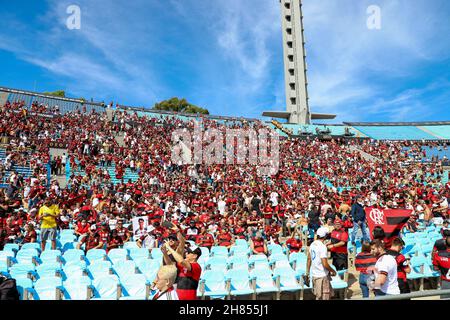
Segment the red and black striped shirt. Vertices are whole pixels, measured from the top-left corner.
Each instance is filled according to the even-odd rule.
[[[368,268],[375,265],[377,261],[377,258],[370,253],[365,252],[361,252],[356,256],[355,261],[355,266],[356,270],[362,273],[367,274],[367,268]]]

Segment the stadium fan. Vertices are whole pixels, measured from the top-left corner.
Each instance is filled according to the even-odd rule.
[[[334,229],[331,233],[330,238],[331,242],[327,245],[327,249],[331,252],[332,263],[338,271],[348,269],[348,249],[347,251],[348,234],[346,230],[342,226],[342,222],[340,219],[336,219],[334,223]]]
[[[446,290],[450,289],[450,230],[448,229],[444,231],[444,239],[434,247],[436,248],[432,255],[434,269],[439,271],[441,275],[441,289]],[[441,299],[449,299],[450,295],[441,295]]]
[[[164,246],[168,253],[172,255],[176,262],[176,266],[178,270],[177,285],[176,290],[178,296],[180,300],[197,300],[197,291],[201,274],[201,267],[197,261],[202,253],[200,248],[196,246],[188,247],[185,251],[185,257],[181,256],[178,252],[171,247],[168,241],[166,241]]]
[[[359,283],[362,293],[363,298],[369,298],[370,292],[368,285],[371,273],[368,269],[376,265],[377,259],[371,252],[371,246],[369,242],[362,242],[361,252],[356,255],[355,260],[355,269],[360,272],[359,279]]]
[[[399,238],[394,238],[389,250],[386,251],[386,254],[392,255],[395,259],[397,263],[397,271],[398,285],[401,293],[410,293],[411,291],[408,284],[407,279],[407,274],[411,272],[411,269],[409,265],[409,260],[401,252],[404,246],[404,241]]]
[[[372,282],[370,283],[369,288],[373,290],[376,296],[380,296],[400,294],[400,291],[398,283],[397,270],[397,262],[394,257],[386,253],[385,245],[383,241],[379,239],[376,239],[371,242],[371,253],[378,259],[374,267],[367,268],[367,270],[373,273],[374,277]]]
[[[267,255],[268,253],[267,243],[266,239],[264,239],[261,232],[256,232],[255,236],[250,239],[250,248],[252,252],[252,254],[259,255]]]
[[[327,248],[324,243],[329,231],[324,227],[320,227],[317,231],[317,239],[310,245],[307,258],[307,264],[305,276],[309,283],[309,276],[313,277],[312,278],[313,292],[317,300],[330,300],[333,294],[333,289],[331,285],[331,277],[336,275],[336,271],[329,265],[327,257],[328,253]]]
[[[154,291],[155,291],[153,295],[152,300],[179,300],[177,292],[174,288],[174,283],[177,276],[177,268],[172,265],[164,265],[158,270],[155,281],[154,281],[152,286]]]

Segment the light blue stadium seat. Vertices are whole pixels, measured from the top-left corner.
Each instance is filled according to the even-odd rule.
[[[126,242],[123,246],[124,249],[135,249],[133,248],[139,249],[139,248],[136,242],[130,241],[128,242]]]
[[[228,257],[228,250],[226,247],[220,246],[213,246],[211,249],[210,256],[213,257]]]
[[[248,271],[238,270],[229,270],[226,274],[225,278],[230,282],[230,295],[235,296],[249,295],[254,293],[254,290],[252,288],[250,280],[250,275]]]
[[[3,251],[12,251],[17,252],[19,250],[19,246],[18,244],[10,243],[6,243],[4,246]]]
[[[143,274],[133,274],[123,279],[121,278],[120,282],[122,290],[122,294],[121,295],[120,300],[147,300],[149,296],[151,283],[149,282]]]
[[[163,253],[162,253],[160,248],[153,248],[151,251],[151,258],[154,259],[162,259],[163,255]]]
[[[0,274],[6,275],[7,274],[8,274],[9,267],[7,262],[5,261],[0,261]]]
[[[227,263],[231,266],[235,267],[238,265],[246,265],[244,266],[248,268],[248,257],[246,256],[233,256],[235,255],[228,257]]]
[[[331,265],[331,266],[337,273],[336,275],[332,277],[332,279],[331,284],[333,289],[337,290],[341,289],[345,289],[348,287],[348,283],[342,279],[343,275],[349,271],[347,270],[341,270],[337,271],[334,265]]]
[[[21,262],[10,267],[9,272],[10,276],[13,278],[28,277],[35,276],[35,270],[36,266],[35,265],[31,263],[27,263],[23,264]]]
[[[65,252],[70,251],[68,250],[73,250],[77,248],[77,242],[64,242],[66,243],[62,243],[62,251]]]
[[[75,230],[73,229],[64,229],[60,231],[60,236],[73,235],[74,235]]]
[[[125,249],[116,248],[109,251],[108,256],[109,260],[114,264],[119,261],[123,261],[127,260],[128,254],[127,250]]]
[[[36,267],[36,273],[39,278],[51,277],[60,276],[62,271],[61,267],[59,263],[54,262],[52,263],[48,262],[40,265]]]
[[[92,283],[92,281],[89,277],[85,276],[74,276],[66,279],[63,283],[63,300],[89,300],[90,296],[90,290],[89,289]]]
[[[76,235],[72,234],[63,234],[65,235],[60,235],[59,240],[62,246],[64,246],[65,243],[74,242],[78,239],[77,238]]]
[[[298,258],[295,262],[295,268],[296,274],[301,276],[302,275],[306,273],[306,271],[307,261],[305,260],[300,259],[299,261]]]
[[[251,263],[249,263],[251,268],[254,269],[271,269],[270,263],[266,260],[258,260]]]
[[[248,247],[244,246],[240,245],[242,246],[232,246],[230,249],[230,255],[248,255],[248,254],[250,251]]]
[[[272,254],[269,258],[269,263],[274,263],[278,261],[288,261],[288,260],[287,256],[282,253],[278,253],[276,254]]]
[[[108,275],[110,275],[111,267],[111,262],[107,261],[98,260],[91,263],[88,267],[88,272],[93,279],[97,278],[98,277],[102,277]]]
[[[144,248],[129,248],[128,250],[130,258],[133,260],[141,258],[149,259],[150,257],[150,253],[148,249]]]
[[[125,261],[115,262],[117,263],[113,265],[113,271],[118,275],[120,279],[125,278],[129,275],[133,275],[136,274],[136,266],[134,261],[130,260],[123,260]]]
[[[14,258],[15,256],[15,252],[13,251],[7,250],[9,251],[0,251],[0,262],[5,262],[8,266],[12,264],[15,260]]]
[[[254,263],[256,261],[268,261],[267,257],[268,256],[260,254],[262,255],[251,255],[248,260],[249,263]]]
[[[266,247],[268,247],[269,254],[273,255],[276,254],[283,254],[283,248],[278,244],[270,244]]]
[[[29,278],[17,278],[16,281],[16,285],[20,296],[20,300],[24,300],[26,296],[27,299],[28,297],[28,290],[33,287],[33,283],[31,279]]]
[[[302,289],[302,287],[299,282],[299,276],[296,275],[295,271],[290,268],[275,268],[273,272],[273,276],[275,277],[279,277],[280,291],[285,292],[283,291],[292,292],[298,291]]]
[[[256,281],[256,293],[274,293],[279,291],[279,290],[276,285],[274,278],[271,273],[270,269],[255,269],[250,272],[250,275],[253,281]]]
[[[138,262],[136,265],[141,273],[145,275],[146,279],[151,282],[153,282],[156,277],[157,273],[163,263],[159,260],[152,259],[148,259]]]
[[[29,292],[34,300],[58,300],[60,296],[62,296],[63,289],[62,286],[62,279],[58,277],[49,277],[47,278],[42,278],[37,280],[34,285],[34,289],[29,289]]]
[[[104,260],[106,259],[106,251],[103,249],[91,249],[86,253],[86,257],[89,262],[91,263],[95,261]]]
[[[212,266],[217,265],[221,266],[225,265],[226,267],[227,263],[227,258],[223,256],[214,256],[210,258],[209,258],[206,264],[206,266]]]
[[[284,268],[288,268],[286,269],[294,270],[291,265],[290,263],[287,259],[285,260],[279,260],[274,262],[274,268],[279,268],[277,269]]]
[[[205,247],[200,247],[201,253],[202,251],[201,257],[206,257],[210,255],[210,252],[209,248]]]
[[[66,264],[63,267],[63,274],[65,279],[73,277],[81,277],[85,276],[86,271],[87,267],[85,262],[80,260],[79,263],[74,263],[74,262]]]
[[[70,261],[79,261],[84,260],[85,256],[83,251],[79,249],[68,249],[70,250],[65,251],[62,257],[62,260],[66,263]]]
[[[39,254],[38,250],[29,248],[31,249],[23,249],[19,250],[15,258],[15,261],[18,263],[35,263],[35,262],[38,258]]]
[[[61,258],[61,251],[59,250],[46,250],[40,255],[39,259],[41,263],[52,262],[60,262]]]
[[[204,288],[203,296],[207,296],[216,299],[223,299],[228,295],[228,291],[226,287],[226,284],[224,272],[207,270],[202,275],[201,284]]]
[[[92,281],[93,298],[90,300],[118,300],[120,291],[120,285],[119,281],[117,277],[112,275],[107,276],[99,277]]]
[[[40,244],[35,242],[36,243],[26,243],[22,246],[21,251],[24,250],[31,249],[35,249],[39,251],[41,250],[41,248]]]
[[[427,263],[427,259],[426,257],[422,255],[417,255],[419,256],[413,256],[410,261],[411,272],[407,274],[407,279],[411,279],[412,280],[417,279],[424,278],[424,267]]]
[[[296,261],[297,257],[299,254],[299,252],[293,252],[289,254],[289,262],[293,262]]]
[[[434,247],[434,243],[432,241],[432,243],[425,245],[421,246],[421,253],[425,255],[425,256],[430,258],[430,262],[431,261],[431,257],[430,256],[432,252]]]
[[[235,246],[241,246],[247,248],[249,248],[249,246],[248,242],[244,239],[236,239],[235,244]]]

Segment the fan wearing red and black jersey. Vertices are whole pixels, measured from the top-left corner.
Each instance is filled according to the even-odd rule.
[[[404,243],[400,238],[396,238],[392,241],[391,248],[385,252],[391,255],[396,259],[397,265],[397,275],[399,288],[401,293],[410,293],[410,289],[407,280],[407,273],[411,273],[411,269],[409,265],[409,262],[403,254],[401,254],[401,250],[403,249]]]
[[[193,247],[192,245],[186,249],[185,258],[181,255],[171,247],[167,240],[164,246],[167,251],[175,258],[176,262],[176,266],[178,270],[177,285],[177,294],[180,300],[197,300],[197,291],[200,278],[201,274],[201,267],[197,261],[201,254],[201,249],[194,245]]]
[[[442,246],[437,248],[437,249],[433,254],[433,267],[441,273],[441,289],[446,290],[450,289],[450,230],[444,230],[445,242],[445,248]],[[449,299],[450,295],[442,295],[440,299]]]

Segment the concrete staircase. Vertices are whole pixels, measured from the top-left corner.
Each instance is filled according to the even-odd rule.
[[[1,92],[0,95],[0,107],[3,107],[6,102],[8,99],[9,93],[5,92]]]
[[[115,135],[115,139],[119,146],[121,147],[125,147],[124,138],[124,134],[122,133],[120,133]]]
[[[417,128],[437,138],[443,140],[445,140],[445,138],[438,135],[432,132],[426,128],[425,127],[417,126]]]
[[[67,186],[66,171],[65,173],[66,168],[64,168],[61,175],[51,175],[51,180],[57,180],[61,188],[65,188]],[[50,147],[49,152],[49,153],[52,159],[53,158],[59,156],[68,155],[68,149],[51,148]],[[69,161],[67,156],[67,161]]]
[[[353,152],[354,151],[359,151],[362,156],[362,157],[368,161],[375,162],[381,162],[381,159],[380,159],[369,154],[365,152],[354,146],[349,146],[349,150]]]

